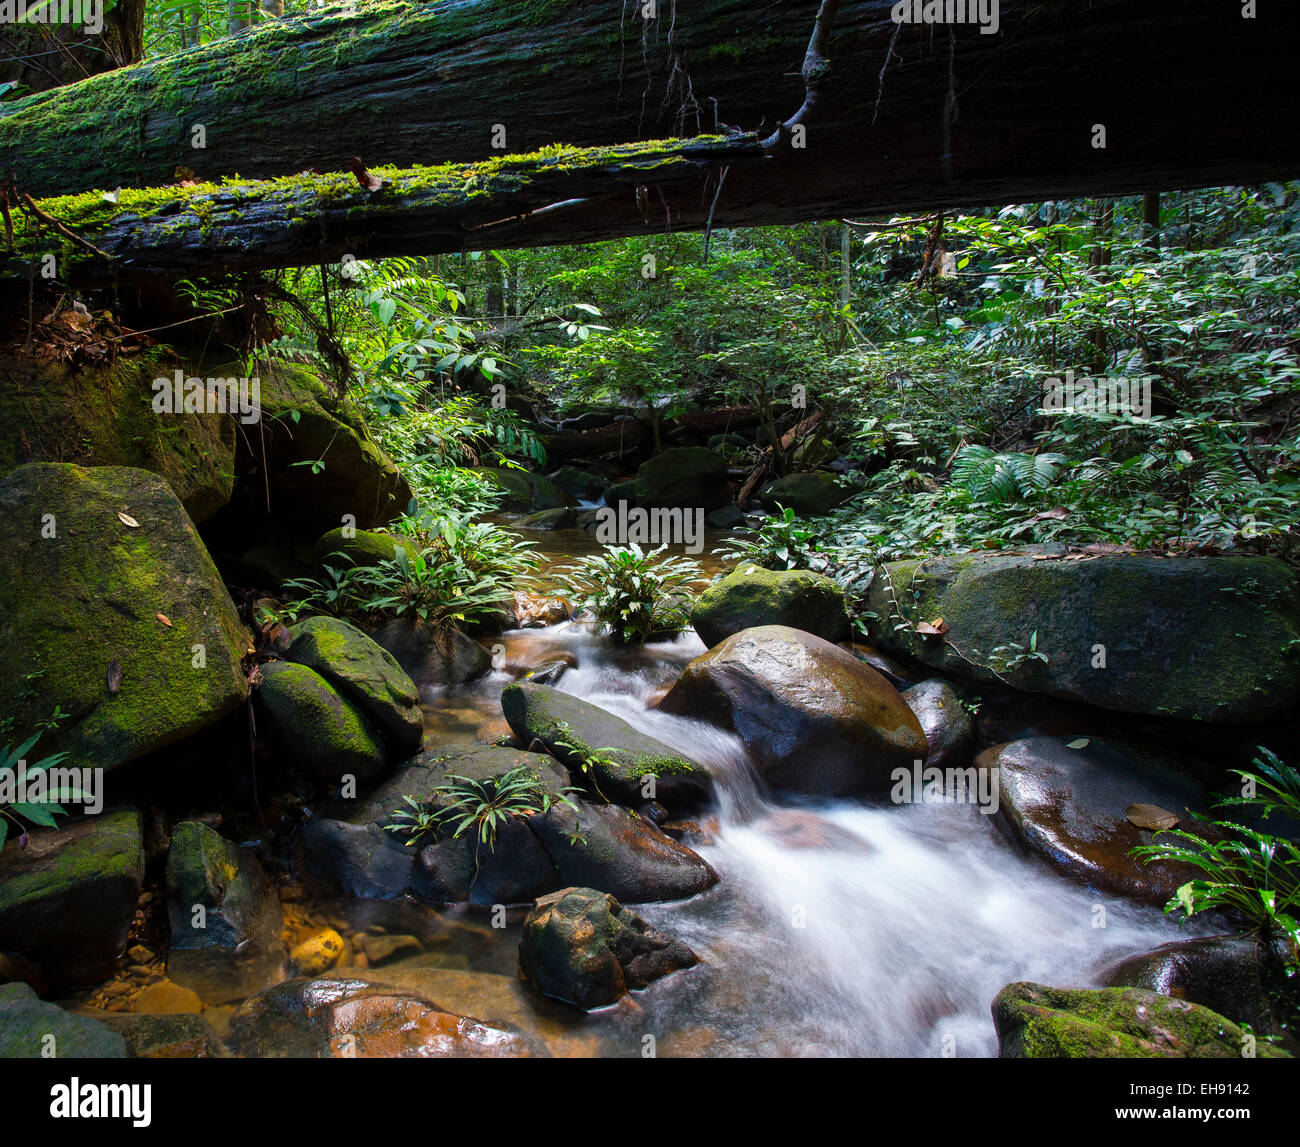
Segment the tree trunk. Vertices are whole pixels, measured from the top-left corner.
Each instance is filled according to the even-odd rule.
[[[103,32],[86,36],[83,24],[0,24],[0,84],[11,82],[21,85],[23,91],[42,92],[79,81],[100,73],[133,64],[142,57],[145,0],[121,0],[103,12]]]

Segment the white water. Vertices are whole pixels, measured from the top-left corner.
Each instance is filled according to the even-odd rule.
[[[527,633],[528,642],[575,651],[581,666],[564,674],[557,687],[600,705],[711,769],[718,789],[716,843],[695,848],[722,876],[718,887],[685,903],[636,906],[649,923],[687,943],[707,965],[664,981],[643,994],[642,1005],[658,1029],[706,1033],[708,1054],[905,1056],[985,1056],[998,1054],[989,1007],[998,990],[1012,981],[1031,980],[1063,987],[1098,987],[1097,972],[1116,959],[1179,938],[1179,929],[1156,909],[1100,895],[1064,879],[1038,861],[1021,857],[999,834],[991,819],[969,805],[869,806],[857,801],[774,799],[759,782],[737,737],[723,730],[646,708],[647,697],[704,648],[693,635],[637,651],[617,651],[576,624]]]

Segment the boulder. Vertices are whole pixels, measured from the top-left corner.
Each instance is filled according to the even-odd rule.
[[[282,749],[324,781],[334,783],[349,775],[362,779],[374,776],[385,768],[389,757],[380,731],[359,708],[343,698],[330,682],[308,666],[281,660],[261,666],[262,679],[255,695],[261,723]]]
[[[146,1059],[180,1059],[229,1058],[229,1053],[209,1023],[197,1015],[189,1014],[157,1015],[140,1015],[108,1013],[96,1019],[125,1040],[127,1057]]]
[[[712,647],[728,637],[743,630],[765,625],[780,625],[796,628],[833,642],[845,640],[849,637],[850,623],[843,590],[833,579],[807,570],[768,570],[751,562],[743,562],[731,573],[709,587],[698,599],[691,615],[691,624],[706,646]]]
[[[703,447],[679,447],[668,449],[644,462],[639,468],[635,485],[635,499],[638,505],[648,508],[665,507],[700,508],[706,513],[726,505],[730,500],[726,459],[721,454]]]
[[[339,978],[292,981],[269,988],[244,1002],[230,1020],[231,1041],[241,1056],[252,1058],[528,1058],[546,1056],[545,1049],[531,1037],[443,1011],[430,1001],[414,993],[367,981]]]
[[[520,970],[525,980],[538,992],[588,1011],[612,1005],[628,993],[675,971],[696,965],[698,958],[688,947],[650,928],[645,921],[620,904],[614,896],[588,888],[567,888],[539,899],[525,921],[519,948]]]
[[[571,506],[535,511],[514,523],[515,528],[543,531],[549,531],[573,528],[576,523],[576,512]]]
[[[236,417],[219,413],[166,414],[154,412],[154,378],[172,379],[174,366],[150,352],[140,356],[120,355],[110,366],[86,367],[64,362],[39,360],[31,356],[0,357],[0,475],[27,461],[72,463],[85,467],[131,467],[158,474],[178,498],[193,521],[203,523],[230,500],[235,482]]]
[[[567,601],[559,597],[550,597],[540,594],[523,591],[515,591],[512,602],[508,610],[507,626],[515,628],[540,628],[552,626],[569,619],[572,614],[572,609]]]
[[[317,566],[329,565],[337,568],[370,567],[395,559],[399,550],[404,551],[413,559],[420,554],[419,546],[409,539],[381,532],[338,527],[327,531],[318,538],[314,547],[314,559]]]
[[[1158,834],[1137,827],[1125,818],[1134,803],[1151,804],[1181,817],[1180,827],[1205,828],[1192,822],[1187,810],[1207,812],[1207,797],[1203,786],[1173,763],[1139,748],[1094,738],[1035,737],[990,748],[974,759],[976,768],[996,770],[999,799],[996,819],[1015,841],[1071,878],[1095,888],[1164,905],[1181,885],[1201,875],[1189,866],[1162,862],[1149,864],[1129,855],[1131,849],[1157,840]]]
[[[416,685],[450,686],[464,683],[482,676],[492,668],[492,659],[486,648],[456,627],[431,628],[414,617],[398,617],[384,623],[370,633],[371,638],[391,654]]]
[[[608,507],[617,508],[621,502],[627,502],[630,507],[636,506],[638,502],[637,480],[635,477],[610,484],[606,489],[603,496],[603,500]]]
[[[40,753],[68,752],[62,766],[112,768],[195,733],[235,711],[248,696],[240,659],[252,644],[189,516],[161,477],[140,469],[35,464],[20,467],[0,481],[0,551],[5,554],[5,575],[0,580],[0,646],[9,654],[0,676],[0,706],[20,733],[33,729],[60,706],[68,717],[39,743]]]
[[[846,482],[834,474],[817,471],[789,474],[777,479],[766,487],[760,495],[760,503],[769,511],[779,513],[782,508],[789,508],[802,518],[822,515],[847,502],[862,489],[860,484]]]
[[[1002,1058],[1204,1058],[1241,1059],[1247,1035],[1240,1027],[1208,1008],[1138,988],[1112,988],[1096,990],[1066,990],[1021,981],[1004,987],[993,1001],[992,1012]],[[1254,1053],[1261,1058],[1291,1058],[1288,1054],[1259,1040]]]
[[[398,468],[372,440],[362,415],[350,401],[340,398],[307,367],[278,362],[260,374],[260,433],[239,437],[236,461],[238,476],[235,495],[225,514],[260,521],[268,517],[283,534],[316,540],[324,532],[347,522],[362,530],[384,525],[403,513],[412,498],[412,491]]]
[[[1222,935],[1172,941],[1155,949],[1119,960],[1103,971],[1100,980],[1105,987],[1136,987],[1204,1006],[1262,1035],[1281,1036],[1297,1005],[1296,988],[1285,974],[1285,956],[1281,950],[1272,952],[1255,936]]]
[[[286,955],[281,939],[283,922],[278,898],[254,856],[200,822],[186,820],[175,827],[165,867],[171,936],[167,959],[167,976],[176,984],[193,989],[208,1004],[220,1004],[245,997],[267,983],[282,979]]]
[[[972,756],[975,743],[975,725],[971,715],[961,703],[961,698],[952,685],[940,678],[931,678],[902,692],[903,699],[916,716],[925,734],[928,747],[925,763],[936,768],[964,767]]]
[[[131,808],[78,818],[55,830],[33,830],[26,848],[7,847],[0,854],[0,950],[38,965],[52,986],[63,987],[97,983],[110,975],[126,943],[143,882],[144,864],[139,813]]]
[[[0,984],[0,1058],[29,1058],[90,1059],[127,1057],[127,1046],[122,1036],[93,1019],[70,1014],[59,1006],[39,1000],[26,983]]]
[[[1279,559],[1264,557],[1175,558],[1107,554],[1068,562],[1061,547],[1039,547],[1017,554],[978,553],[885,564],[870,585],[867,602],[875,640],[953,676],[1005,681],[1016,688],[1120,711],[1223,723],[1249,723],[1287,711],[1300,701],[1300,597],[1296,577]],[[916,634],[915,624],[941,618],[948,628],[943,638]],[[1016,644],[1027,649],[1035,633],[1038,658],[1018,658],[1014,650],[995,657],[995,649]]]
[[[423,737],[423,717],[417,689],[392,654],[348,622],[328,617],[314,617],[294,625],[289,631],[292,642],[287,654],[289,660],[309,667],[328,681],[382,732],[394,756],[401,757],[418,751]]]
[[[569,506],[574,500],[545,476],[520,469],[508,468],[477,467],[472,469],[503,494],[502,509],[508,512],[525,512],[554,509]]]
[[[565,493],[580,501],[594,502],[599,500],[608,483],[603,476],[585,471],[573,466],[564,466],[549,476],[551,482]]]
[[[669,806],[703,802],[711,791],[711,778],[704,768],[663,743],[639,731],[619,717],[587,701],[544,684],[521,680],[506,687],[501,694],[502,710],[520,744],[531,745],[538,740],[550,754],[566,766],[577,785],[593,786],[605,798],[635,807],[645,802],[645,777],[654,776],[654,798]],[[589,774],[582,766],[590,762]]]
[[[898,692],[880,673],[822,638],[786,626],[768,625],[739,632],[690,662],[659,705],[665,711],[706,720],[737,732],[770,786],[818,795],[889,792],[892,771],[924,758],[928,746],[921,726]]]
[[[712,528],[725,530],[741,528],[747,523],[744,513],[736,505],[726,505],[716,510],[710,511],[705,518],[706,524]]]

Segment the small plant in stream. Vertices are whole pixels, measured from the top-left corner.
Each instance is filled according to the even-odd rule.
[[[563,750],[570,760],[576,763],[583,776],[589,781],[594,792],[606,804],[610,803],[601,791],[595,777],[595,768],[602,767],[609,771],[618,766],[618,761],[614,755],[620,750],[609,746],[592,749],[582,746],[570,741],[557,738],[555,742],[556,748]],[[573,735],[572,728],[566,720],[558,723],[558,730],[569,737]]]
[[[1191,816],[1216,830],[1205,835],[1178,829],[1164,831],[1161,842],[1137,847],[1131,853],[1149,863],[1159,861],[1187,864],[1204,875],[1181,886],[1165,907],[1165,913],[1181,911],[1188,917],[1219,908],[1240,913],[1265,940],[1281,940],[1287,947],[1287,975],[1294,976],[1300,972],[1300,846],[1285,837],[1270,836],[1234,822],[1218,820],[1193,812]],[[1243,779],[1243,795],[1216,802],[1216,807],[1255,807],[1265,820],[1275,811],[1300,821],[1300,774],[1262,746],[1254,762],[1256,771],[1231,770]]]
[[[688,585],[704,581],[698,564],[686,558],[664,556],[665,544],[646,554],[635,542],[625,547],[606,547],[602,553],[584,557],[578,563],[557,570],[558,578],[576,613],[589,610],[617,644],[639,644],[655,638],[671,637],[687,626],[689,615]]]

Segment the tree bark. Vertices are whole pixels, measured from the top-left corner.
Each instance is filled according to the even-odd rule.
[[[103,28],[100,34],[87,35],[82,24],[0,24],[0,83],[14,82],[33,92],[41,92],[80,81],[88,77],[135,63],[142,57],[145,0],[120,0],[103,13]]]

